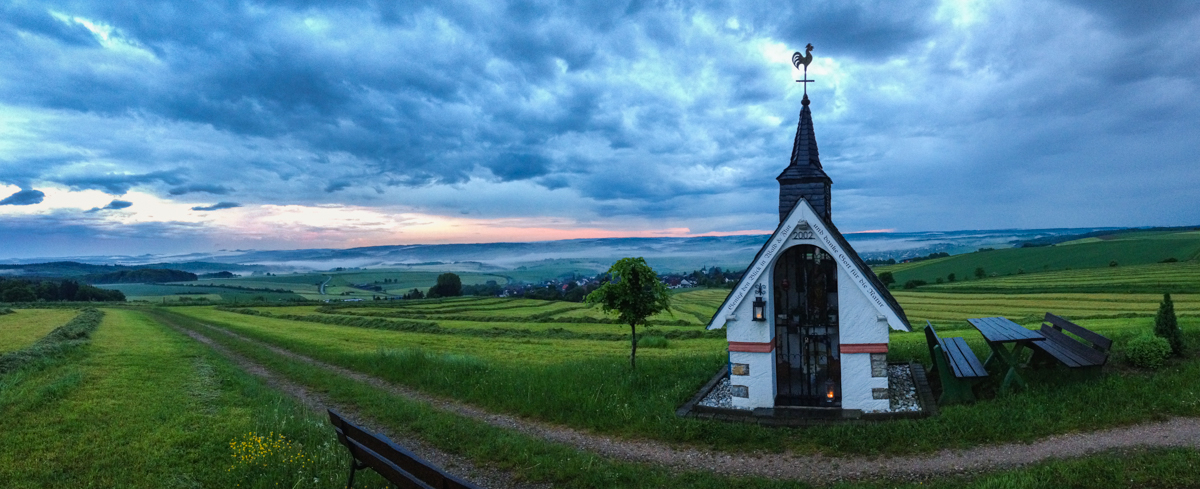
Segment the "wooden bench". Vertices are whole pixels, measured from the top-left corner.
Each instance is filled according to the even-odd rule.
[[[943,338],[938,336],[932,324],[928,320],[925,332],[933,370],[937,371],[942,385],[942,393],[938,404],[964,403],[975,401],[973,386],[983,380],[988,378],[988,374],[983,364],[969,347],[964,338],[958,337]]]
[[[349,478],[346,488],[353,488],[355,471],[370,467],[398,488],[429,489],[477,489],[477,486],[451,475],[423,460],[407,450],[395,444],[385,437],[371,433],[351,422],[332,410],[328,410],[330,420],[335,429],[339,441],[348,448],[352,456]]]
[[[1051,313],[1047,312],[1044,319],[1048,324],[1043,323],[1040,332],[1047,340],[1033,343],[1035,355],[1031,362],[1043,363],[1051,357],[1070,369],[1100,367],[1107,362],[1108,354],[1112,344],[1112,340]],[[1068,332],[1079,338],[1079,341],[1067,335]]]

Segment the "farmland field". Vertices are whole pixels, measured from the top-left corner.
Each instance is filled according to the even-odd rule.
[[[1062,292],[1125,293],[1200,293],[1200,263],[1189,262],[1110,267],[1018,274],[977,280],[961,281],[923,286],[921,290],[964,293],[1050,293]]]
[[[1135,424],[1175,416],[1200,417],[1200,354],[1200,292],[1172,294],[1190,352],[1156,373],[1134,368],[1125,361],[1125,346],[1134,336],[1151,330],[1164,284],[1186,284],[1195,263],[1153,264],[1025,274],[893,292],[915,327],[931,320],[946,336],[962,336],[981,359],[988,349],[966,318],[1001,315],[1036,329],[1044,312],[1055,312],[1116,340],[1112,360],[1097,380],[1081,381],[1053,371],[1031,372],[1029,390],[1001,396],[987,383],[977,404],[944,407],[938,417],[885,423],[841,424],[781,429],[676,417],[673,412],[727,362],[724,332],[703,329],[729,290],[690,289],[672,295],[673,313],[657,315],[638,335],[667,337],[659,347],[639,347],[637,369],[629,368],[630,328],[586,304],[513,298],[452,298],[431,300],[269,305],[262,303],[203,305],[173,302],[109,309],[90,346],[0,379],[0,422],[7,443],[0,447],[0,487],[37,487],[70,485],[220,487],[340,487],[345,477],[345,456],[320,417],[173,327],[200,334],[282,376],[393,429],[476,462],[501,468],[522,480],[573,487],[806,487],[803,483],[677,471],[660,466],[613,459],[463,417],[280,353],[297,354],[425,394],[529,421],[570,428],[621,442],[644,440],[732,455],[750,452],[856,456],[930,454],[940,450],[1039,440],[1049,436]],[[910,487],[1184,486],[1200,474],[1200,456],[1194,449],[1094,454],[1082,458],[1044,462],[1020,469],[926,480]],[[230,466],[229,442],[251,433],[287,433],[314,460],[300,480],[283,463],[262,474]],[[70,310],[22,309],[0,318],[0,340],[28,345],[76,313]],[[889,360],[929,362],[924,336],[920,332],[891,334]],[[230,280],[245,287],[308,287],[320,274]],[[902,481],[845,482],[844,487],[908,487]],[[1036,293],[1015,282],[1041,276]],[[400,277],[347,272],[345,276],[376,280]],[[5,324],[41,325],[18,334]],[[1062,284],[1096,286],[1097,290],[1063,290]],[[1146,288],[1127,294],[1125,287],[1138,281]],[[494,280],[483,272],[471,280]]]
[[[1023,276],[1068,270],[1116,268],[1156,264],[1172,258],[1179,261],[1175,266],[1200,258],[1200,231],[1181,232],[1148,232],[1121,234],[1108,239],[1100,238],[1043,247],[999,249],[990,251],[969,253],[944,258],[879,267],[877,273],[891,271],[900,285],[910,280],[923,280],[931,284],[952,274],[962,283],[955,286],[976,285],[975,269],[982,268],[989,278],[977,283],[981,288],[994,277]],[[1121,291],[1122,279],[1114,278],[1113,288],[1104,289],[1104,272],[1098,272],[1090,283],[1096,287],[1080,292],[1108,292]],[[1195,286],[1194,273],[1192,277],[1179,276],[1172,279],[1190,287],[1189,291],[1200,292]],[[1152,269],[1149,273],[1171,273],[1169,266],[1162,269]],[[1126,283],[1138,284],[1137,276],[1123,279]],[[1057,280],[1058,285],[1068,285],[1069,281]],[[1114,261],[1117,267],[1109,267]]]
[[[289,487],[330,487],[343,480],[343,455],[328,446],[320,418],[269,389],[210,350],[131,311],[109,310],[95,334],[92,347],[42,371],[16,373],[18,379],[0,377],[0,431],[5,434],[0,454],[0,486],[8,488],[77,487],[273,487],[285,480]],[[284,463],[281,457],[261,457],[257,469],[231,459],[230,442],[251,434],[284,434],[297,442],[290,450],[302,450],[308,463]]]
[[[857,427],[872,442],[832,445],[821,441],[847,427],[819,427],[791,430],[792,436],[779,431],[674,418],[673,409],[689,397],[725,360],[723,335],[702,332],[704,321],[724,298],[728,290],[694,290],[672,296],[681,312],[658,318],[679,323],[640,329],[641,334],[675,336],[664,349],[639,348],[639,368],[634,377],[627,377],[628,328],[618,324],[571,322],[582,319],[605,320],[597,309],[581,304],[494,298],[352,304],[331,306],[255,307],[254,314],[203,307],[174,308],[176,313],[256,340],[438,395],[446,396],[499,411],[623,437],[642,437],[719,447],[863,452],[932,449],[946,444],[977,443],[986,440],[1020,440],[1041,435],[1132,422],[1163,412],[1200,413],[1191,393],[1171,399],[1164,408],[1162,395],[1147,395],[1157,400],[1147,404],[1136,398],[1114,397],[1102,402],[1105,415],[1086,419],[1037,417],[1036,403],[1094,408],[1097,385],[1063,383],[1051,377],[1026,396],[988,399],[967,410],[948,409],[941,417],[909,427],[920,441],[916,447],[890,432],[895,427]],[[1116,339],[1119,345],[1140,331],[1149,331],[1160,296],[1147,294],[976,294],[905,292],[896,294],[915,325],[929,319],[955,336],[963,336],[982,358],[987,347],[965,319],[1000,314],[1036,329],[1044,312],[1055,312]],[[919,333],[893,333],[889,355],[893,361],[928,361],[924,337]],[[1185,333],[1194,338],[1200,331],[1200,296],[1180,295],[1175,302]],[[965,437],[952,434],[1000,411],[1021,422],[994,430],[968,429],[975,434]],[[1115,372],[1104,387],[1143,392],[1150,388],[1139,375]],[[1200,363],[1158,378],[1169,386],[1190,375],[1200,375]],[[1179,388],[1157,386],[1164,393]]]
[[[222,285],[260,289],[287,289],[307,299],[327,299],[331,296],[344,296],[362,298],[369,298],[380,295],[402,295],[414,288],[424,291],[436,284],[436,279],[442,272],[395,269],[370,269],[298,274],[286,274],[270,276],[262,275],[225,279],[201,279],[196,284]],[[456,272],[464,285],[484,284],[488,281],[495,281],[500,285],[508,282],[507,276],[502,275],[473,272]],[[382,287],[382,291],[367,290],[354,285]],[[326,283],[324,296],[319,292],[321,283]]]
[[[258,300],[283,301],[300,300],[304,299],[296,293],[259,290],[242,290],[231,288],[194,285],[199,282],[194,282],[187,285],[177,284],[105,284],[96,286],[102,288],[120,290],[126,295],[127,300],[132,301],[166,302],[186,300],[218,300],[248,302]]]
[[[61,326],[77,314],[77,311],[66,309],[17,309],[11,314],[0,315],[0,354],[21,349],[31,344],[48,333],[55,328]]]

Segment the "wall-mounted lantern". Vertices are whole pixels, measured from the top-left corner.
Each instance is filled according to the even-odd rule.
[[[765,306],[766,304],[762,296],[764,293],[765,288],[763,284],[757,284],[754,289],[758,295],[753,302],[753,314],[752,312],[753,321],[765,321]]]

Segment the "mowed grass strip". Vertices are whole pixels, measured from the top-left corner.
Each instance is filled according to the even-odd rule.
[[[986,278],[981,280],[964,280],[960,274],[957,282],[936,284],[931,280],[919,289],[934,292],[967,293],[1070,293],[1200,293],[1200,263],[1187,262],[1152,264],[1055,271],[1025,270],[1026,273]]]
[[[63,325],[76,315],[79,311],[68,309],[14,309],[13,313],[0,315],[0,354],[25,348],[44,336],[55,328]]]
[[[336,487],[344,483],[346,459],[323,420],[265,386],[198,343],[155,323],[136,311],[108,310],[90,345],[72,352],[73,360],[27,377],[20,383],[0,390],[0,432],[4,433],[0,451],[0,488],[84,487]],[[272,457],[261,458],[252,467],[231,458],[230,442],[249,433],[285,435],[307,462],[286,464]]]
[[[752,477],[735,478],[694,471],[675,471],[659,466],[618,461],[495,427],[479,421],[447,413],[270,351],[266,348],[209,331],[196,323],[184,320],[180,324],[211,336],[215,340],[295,382],[323,392],[339,403],[357,406],[360,413],[403,433],[419,438],[440,449],[468,457],[478,463],[500,468],[528,481],[570,488],[603,488],[618,487],[641,488],[797,488],[812,487],[804,483]],[[948,477],[909,483],[884,481],[844,482],[831,481],[832,487],[846,489],[909,488],[997,488],[1186,487],[1200,475],[1200,452],[1185,449],[1100,454],[1080,459],[1054,460],[1002,472],[966,477]],[[796,433],[791,430],[766,430],[757,427],[733,425],[763,436],[788,437],[817,436],[823,433]]]
[[[956,294],[928,292],[892,291],[915,327],[929,319],[936,324],[959,323],[965,327],[967,318],[1002,316],[1014,319],[1028,318],[1028,322],[1039,321],[1047,311],[1071,319],[1116,317],[1121,316],[1146,316],[1155,314],[1162,299],[1162,294]],[[1200,314],[1200,294],[1172,294],[1177,314]]]

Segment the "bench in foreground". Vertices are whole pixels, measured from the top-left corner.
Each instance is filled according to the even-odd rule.
[[[423,460],[411,452],[397,445],[384,436],[372,433],[347,420],[332,410],[328,410],[331,423],[334,427],[339,441],[348,448],[352,456],[349,479],[346,488],[353,488],[355,471],[370,467],[398,488],[431,489],[479,489],[475,485],[462,480]]]
[[[927,321],[925,333],[933,367],[937,372],[942,385],[942,393],[938,404],[964,403],[975,401],[973,386],[983,380],[988,378],[988,374],[983,364],[965,342],[965,338],[957,337],[943,338],[938,336],[932,324]]]

